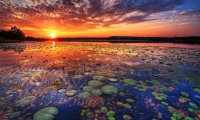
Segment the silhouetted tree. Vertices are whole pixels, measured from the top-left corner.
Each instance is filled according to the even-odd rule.
[[[0,37],[6,38],[7,39],[11,39],[24,40],[25,39],[25,35],[22,30],[21,30],[15,26],[11,27],[11,29],[7,31],[4,30],[0,31]]]

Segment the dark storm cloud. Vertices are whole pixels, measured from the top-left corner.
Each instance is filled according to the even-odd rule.
[[[59,21],[62,23],[68,22],[69,26],[77,25],[87,25],[90,27],[105,26],[109,26],[113,24],[126,23],[135,23],[148,21],[153,19],[147,19],[149,15],[162,12],[166,12],[171,10],[175,10],[175,8],[184,4],[183,0],[4,0],[0,2],[0,18],[7,20],[1,22],[5,24],[9,23],[13,21],[19,21],[26,19],[28,23],[31,19],[43,21],[44,20],[50,20]],[[192,13],[193,12],[187,14],[199,14],[199,11]]]

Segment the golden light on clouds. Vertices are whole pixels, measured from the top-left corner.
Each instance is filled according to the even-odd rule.
[[[1,24],[0,29],[8,29],[12,26],[17,26],[25,32],[26,36],[30,36],[44,38],[54,38],[77,37],[98,37],[121,36],[189,36],[193,36],[200,35],[199,12],[199,7],[193,6],[199,4],[198,0],[190,0],[193,2],[182,2],[182,0],[158,0],[155,5],[155,1],[139,0],[95,0],[95,2],[90,2],[87,0],[77,0],[79,1],[70,0],[8,0],[10,1],[4,0],[0,2],[0,22]]]

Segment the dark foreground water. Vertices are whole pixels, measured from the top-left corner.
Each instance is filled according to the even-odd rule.
[[[0,120],[91,120],[180,120],[200,120],[200,46],[173,44],[122,44],[100,43],[87,43],[65,42],[31,42],[27,43],[7,44],[0,44]]]

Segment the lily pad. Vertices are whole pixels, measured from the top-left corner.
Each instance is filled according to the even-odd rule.
[[[113,117],[108,117],[108,120],[115,120],[115,118]]]
[[[119,80],[115,78],[109,78],[108,80],[111,82],[118,82]]]
[[[70,90],[65,93],[68,97],[71,97],[77,94],[77,90]]]
[[[189,95],[189,94],[185,92],[181,92],[181,95],[184,97],[188,97]]]
[[[18,106],[22,107],[26,106],[35,101],[36,97],[34,96],[28,96],[26,97],[25,97],[17,101],[16,102],[16,106]]]
[[[134,99],[128,98],[125,100],[130,103],[133,103],[134,101]]]
[[[189,102],[189,106],[194,109],[198,109],[198,107],[195,103],[191,102]]]
[[[94,89],[92,88],[94,87],[88,86],[84,86],[83,89],[84,92],[89,92]]]
[[[56,117],[54,116],[58,114],[58,109],[55,107],[48,107],[41,109],[34,114],[33,119],[34,120],[52,120]]]
[[[66,91],[66,89],[62,89],[58,90],[58,93],[65,93]]]
[[[129,109],[131,109],[132,108],[130,104],[126,103],[122,105],[124,106],[122,107]]]
[[[91,95],[91,93],[87,92],[81,92],[78,96],[79,98],[86,99],[90,97]]]
[[[96,80],[101,80],[99,81],[106,79],[104,78],[106,77],[102,76],[98,75],[100,76],[93,76],[93,79]]]
[[[126,85],[133,86],[134,86],[138,83],[137,82],[136,80],[128,79],[123,79],[125,80],[120,81]]]
[[[118,91],[118,88],[110,85],[106,85],[101,88],[101,89],[104,94],[114,94],[118,93],[119,89]]]
[[[115,113],[114,111],[108,111],[106,114],[106,116],[111,117],[112,117],[116,114]]]
[[[126,114],[124,116],[123,114],[123,119],[126,120],[132,120],[132,117],[130,115]]]
[[[96,88],[94,87],[98,87],[102,85],[103,85],[103,83],[99,81],[95,80],[91,80],[93,81],[89,81],[88,84],[90,86]]]
[[[101,107],[101,112],[106,113],[108,112],[108,109],[105,107]]]
[[[97,96],[98,96],[102,95],[102,91],[99,89],[95,89],[91,91],[92,95]]]

